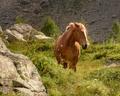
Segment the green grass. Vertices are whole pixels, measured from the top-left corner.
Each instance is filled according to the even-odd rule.
[[[24,96],[20,93],[16,93],[12,92],[4,94],[1,92],[0,91],[0,96]]]
[[[115,63],[120,63],[120,52],[119,35],[119,23],[115,23],[114,25],[113,23],[113,33],[114,33],[110,39],[104,43],[96,44],[91,44],[88,49],[85,50],[81,49],[79,61],[77,65],[77,72],[73,72],[72,70],[68,69],[64,70],[62,65],[58,65],[53,52],[54,40],[39,40],[26,42],[22,42],[16,41],[14,42],[6,43],[8,47],[12,52],[19,53],[23,54],[29,57],[33,62],[37,68],[40,75],[41,75],[43,83],[47,90],[49,96],[120,96],[120,67],[109,67],[108,65]],[[1,94],[0,96],[15,96],[13,95],[10,94],[4,95]],[[46,26],[48,27],[44,29],[47,29],[50,33],[49,29],[49,26]],[[54,22],[53,21],[52,26]]]
[[[112,27],[113,32],[109,40],[104,43],[96,44],[91,44],[88,49],[85,50],[81,49],[79,61],[77,65],[77,72],[73,72],[72,70],[68,69],[63,69],[62,65],[58,65],[55,58],[53,50],[54,40],[40,40],[24,42],[18,41],[10,42],[6,42],[7,46],[12,52],[16,53],[20,53],[25,55],[29,57],[33,62],[37,68],[40,75],[41,75],[43,83],[47,90],[49,96],[120,96],[120,67],[109,67],[107,66],[113,63],[120,63],[120,45],[119,41],[120,35],[119,37],[120,31],[120,23],[116,21],[113,25],[113,29]],[[42,29],[42,30],[46,35],[56,37],[59,33],[59,28],[51,18],[47,18]],[[7,94],[0,93],[0,96],[17,96],[17,95],[13,93]],[[18,19],[17,17],[15,22],[20,23],[25,21],[23,19],[18,17]]]
[[[109,93],[109,96],[116,96],[116,92],[117,94],[120,90],[120,81],[119,83],[120,79],[120,72],[119,68],[103,68],[105,69],[96,70],[90,73],[89,77],[86,78],[90,79],[92,79],[90,78],[100,81],[102,81],[105,86],[106,84],[106,86],[109,90],[111,93]]]
[[[120,70],[119,72],[120,68],[119,67],[113,68],[109,68],[104,66],[107,66],[109,60],[112,61],[119,61],[120,57],[119,53],[120,51],[120,44],[107,43],[99,44],[91,44],[89,48],[86,50],[81,49],[81,52],[79,61],[77,65],[77,71],[76,73],[69,69],[64,70],[62,66],[57,64],[53,51],[54,40],[44,41],[46,40],[42,41],[30,41],[26,43],[27,42],[12,42],[7,44],[8,48],[12,49],[10,50],[16,53],[21,53],[29,57],[33,62],[37,68],[42,78],[44,84],[47,89],[49,96],[119,96],[120,94]]]

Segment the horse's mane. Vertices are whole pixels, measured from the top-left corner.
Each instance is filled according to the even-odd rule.
[[[82,30],[80,31],[87,32],[85,25],[81,23],[76,22],[74,23],[72,22],[67,25],[69,26],[66,26],[66,28],[65,32],[69,30],[71,28],[73,30],[77,27],[78,27]]]

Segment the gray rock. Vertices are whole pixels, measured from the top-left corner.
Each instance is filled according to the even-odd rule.
[[[18,92],[22,93],[20,92],[24,93],[24,96],[37,96],[33,94],[35,93],[33,91],[32,93],[29,89],[23,88],[14,88],[14,91]]]
[[[41,78],[38,73],[36,68],[33,63],[29,60],[29,58],[23,55],[19,54],[15,54],[9,51],[3,42],[1,38],[0,39],[0,91],[5,92],[3,93],[8,93],[9,91],[20,92],[24,94],[26,95],[24,96],[47,96],[46,90],[41,80]]]
[[[0,52],[5,52],[9,51],[10,53],[9,48],[8,50],[5,44],[4,44],[1,38],[0,39]]]
[[[10,31],[12,30],[7,29],[5,32],[6,34],[6,38],[11,41],[17,40],[26,41],[23,37],[23,35],[14,30]]]
[[[31,26],[27,24],[24,24],[20,23],[22,24],[15,24],[8,29],[6,29],[5,34],[6,38],[10,41],[18,40],[21,41],[25,41],[25,42],[32,39],[37,39],[41,40],[42,39],[51,39],[51,38],[44,35],[43,33],[36,30]]]
[[[0,33],[3,33],[2,27],[0,25]]]

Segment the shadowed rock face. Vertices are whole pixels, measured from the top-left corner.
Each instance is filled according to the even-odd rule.
[[[19,16],[24,18],[31,24],[37,27],[40,27],[42,24],[43,18],[46,16],[51,16],[57,23],[60,27],[62,31],[64,30],[66,25],[70,22],[75,21],[80,21],[81,18],[85,20],[86,23],[87,21],[88,27],[87,25],[90,36],[94,39],[95,42],[100,41],[102,41],[106,39],[111,31],[112,24],[116,19],[120,20],[120,8],[119,3],[120,5],[120,0],[1,0],[0,3],[0,25],[4,26],[4,28],[14,24],[16,16]]]
[[[46,90],[42,83],[41,78],[38,73],[36,68],[32,62],[28,59],[29,58],[25,56],[20,54],[15,54],[9,51],[9,49],[7,49],[4,43],[3,44],[1,37],[0,39],[0,91],[4,92],[2,93],[7,93],[11,91],[17,92],[21,92],[22,93],[26,96],[47,96]]]

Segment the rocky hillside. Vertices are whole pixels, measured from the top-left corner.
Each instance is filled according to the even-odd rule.
[[[40,27],[42,25],[43,19],[43,18],[47,16],[51,16],[56,22],[60,27],[63,32],[64,28],[68,22],[75,21],[80,21],[81,19],[86,22],[87,22],[88,30],[90,35],[94,40],[95,41],[102,41],[106,39],[107,36],[108,38],[110,31],[111,33],[112,23],[116,20],[120,20],[120,0],[0,0],[0,25],[4,27],[4,28],[10,26],[10,25],[15,23],[15,20],[16,16],[19,16],[26,19],[28,22],[36,27]]]
[[[26,95],[24,96],[47,96],[45,88],[42,83],[41,80],[41,78],[38,73],[36,68],[32,62],[28,59],[29,58],[25,56],[20,54],[15,54],[11,52],[10,51],[3,42],[1,38],[0,39],[0,92],[2,91],[4,93],[8,93],[12,91],[16,92],[20,92],[24,94]]]
[[[23,95],[20,96],[47,96],[46,90],[42,82],[42,80],[37,70],[37,69],[30,59],[26,56],[24,55],[11,52],[11,51],[5,46],[11,44],[10,43],[8,44],[8,40],[9,42],[15,41],[26,42],[30,40],[41,40],[50,39],[50,38],[45,36],[43,33],[36,30],[31,26],[27,24],[16,24],[13,26],[9,28],[11,29],[6,29],[6,31],[3,31],[2,28],[0,28],[0,96],[5,96],[1,94],[8,94],[13,93],[16,95],[8,95],[10,96],[19,96],[15,93],[19,93]],[[27,38],[24,37],[28,36],[27,37]],[[17,44],[16,46],[18,47]],[[5,44],[6,42],[6,45]]]

